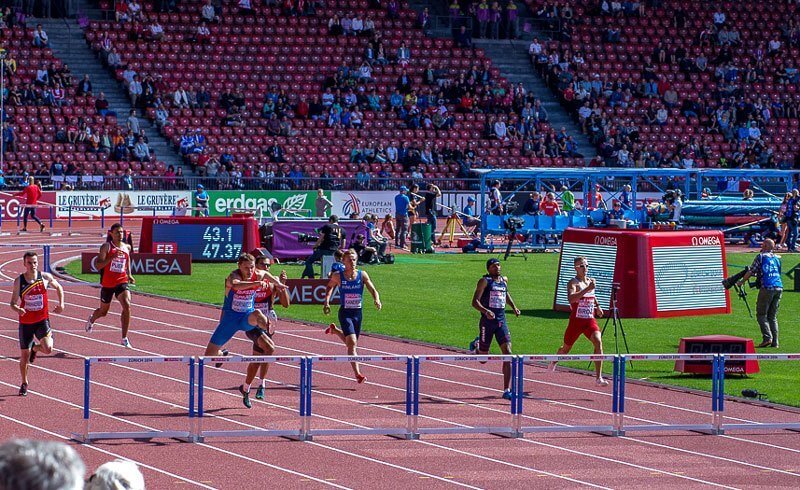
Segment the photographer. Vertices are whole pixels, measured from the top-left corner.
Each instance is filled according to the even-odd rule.
[[[344,235],[342,228],[338,225],[338,216],[332,215],[329,219],[327,224],[317,230],[320,235],[314,247],[314,252],[305,260],[305,268],[302,274],[301,278],[314,278],[314,273],[313,266],[314,262],[327,255],[333,255],[335,251],[340,248]]]
[[[779,309],[782,292],[781,267],[780,257],[774,254],[775,242],[768,238],[762,243],[761,251],[737,285],[741,287],[753,274],[758,278],[759,290],[756,309],[756,315],[762,334],[762,343],[757,347],[779,347],[777,314]]]

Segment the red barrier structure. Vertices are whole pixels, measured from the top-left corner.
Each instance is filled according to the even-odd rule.
[[[621,317],[642,318],[719,314],[730,313],[730,296],[720,283],[726,275],[724,238],[721,232],[708,230],[683,231],[619,230],[569,228],[564,232],[553,309],[559,311],[569,311],[566,283],[574,276],[573,259],[577,256],[586,256],[590,265],[590,276],[596,279],[598,300],[605,309],[609,304],[612,283],[618,284],[618,308]]]

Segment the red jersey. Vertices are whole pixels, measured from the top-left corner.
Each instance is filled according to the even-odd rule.
[[[266,288],[260,287],[256,290],[255,300],[255,305],[256,309],[260,310],[264,310],[268,311],[273,309],[273,289],[270,283]]]
[[[117,286],[128,282],[128,265],[130,260],[130,256],[128,252],[121,248],[117,248],[112,242],[108,242],[109,246],[108,256],[113,258],[103,269],[102,273],[101,286],[107,288],[113,288]]]
[[[32,184],[27,186],[21,191],[14,196],[20,196],[24,197],[26,201],[26,205],[36,205],[41,197],[42,195],[41,189],[36,184]]]
[[[553,216],[558,213],[559,209],[559,204],[555,201],[546,200],[540,204],[540,208],[544,215],[549,216]]]
[[[19,278],[20,288],[20,307],[24,309],[26,313],[19,316],[19,322],[26,325],[35,324],[47,319],[49,315],[48,310],[48,302],[47,291],[41,273],[37,272],[36,279],[32,282],[28,282],[22,273]]]

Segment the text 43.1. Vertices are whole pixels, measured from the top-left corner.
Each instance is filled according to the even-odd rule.
[[[231,242],[233,233],[230,226],[222,228],[218,226],[209,226],[204,229],[203,235],[203,240],[206,242]]]

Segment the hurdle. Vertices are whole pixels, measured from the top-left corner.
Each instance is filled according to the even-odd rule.
[[[195,442],[195,434],[196,430],[194,422],[195,418],[195,358],[191,356],[157,357],[128,357],[121,356],[117,357],[92,357],[84,358],[84,391],[82,415],[84,423],[83,433],[72,433],[71,439],[83,443],[90,443],[95,440],[120,439],[142,439],[165,438],[177,439],[187,442]],[[165,363],[176,363],[187,364],[189,373],[188,378],[189,389],[188,398],[188,430],[161,430],[114,432],[90,432],[90,420],[91,368],[93,364],[130,364],[145,365],[162,364]]]
[[[303,415],[306,410],[306,403],[310,404],[310,397],[307,396],[306,391],[310,386],[310,382],[305,383],[307,364],[306,358],[301,356],[218,356],[214,357],[199,357],[197,364],[198,368],[197,383],[198,390],[195,441],[202,442],[205,438],[222,437],[248,437],[257,436],[280,437],[297,440],[305,440],[306,435],[303,429]],[[266,428],[231,430],[204,430],[203,423],[206,413],[205,405],[206,369],[207,365],[216,363],[230,364],[243,363],[281,363],[298,364],[300,368],[300,405],[299,412],[300,420],[297,429],[270,429]]]
[[[481,434],[485,433],[514,438],[521,437],[519,416],[521,412],[522,404],[521,378],[522,366],[521,357],[514,355],[422,355],[414,357],[413,386],[414,390],[413,411],[413,426],[417,429],[413,432],[419,435],[428,434]],[[421,392],[420,383],[421,365],[426,362],[449,362],[453,363],[466,362],[511,362],[511,394],[512,398],[509,404],[509,424],[498,426],[468,426],[464,425],[451,427],[419,427],[418,420],[420,416],[419,403],[419,397]]]
[[[79,234],[72,232],[74,216],[76,214],[82,214],[87,215],[90,220],[94,219],[93,211],[100,211],[100,228],[101,232],[105,230],[105,212],[108,206],[99,206],[77,205],[68,204],[70,205],[65,205],[57,206],[59,212],[64,212],[66,209],[68,221],[68,235]]]
[[[626,431],[692,431],[710,434],[719,434],[719,428],[721,417],[722,407],[721,403],[722,381],[724,377],[724,367],[719,354],[629,354],[627,355],[620,355],[617,363],[619,372],[617,382],[618,412],[615,420],[617,435],[624,435]],[[643,424],[625,425],[625,410],[626,364],[627,360],[644,361],[678,361],[711,362],[712,366],[711,392],[710,396],[711,402],[710,419],[708,423],[688,424]]]
[[[22,217],[25,209],[33,208],[36,209],[49,209],[49,215],[47,219],[49,220],[49,225],[52,230],[55,218],[54,210],[55,206],[51,205],[38,205],[32,206],[20,205],[19,209],[23,212],[18,212],[16,216],[16,223],[18,228],[22,222]],[[0,225],[2,227],[2,222],[0,217]],[[0,212],[0,216],[3,214]]]
[[[518,417],[519,422],[518,431],[523,434],[528,433],[567,432],[591,432],[614,436],[620,435],[618,424],[621,424],[619,397],[621,390],[620,379],[621,369],[620,365],[622,361],[618,355],[601,355],[597,354],[581,355],[524,355],[520,356],[519,380]],[[524,364],[536,362],[569,362],[569,361],[592,362],[598,361],[611,362],[613,366],[611,383],[612,391],[610,417],[609,424],[561,425],[524,425],[522,422],[524,418],[522,402],[525,392]]]
[[[720,354],[718,362],[718,380],[717,401],[718,413],[715,419],[715,427],[719,434],[723,434],[727,431],[732,430],[768,430],[783,429],[795,431],[800,431],[800,414],[797,415],[799,422],[774,422],[724,423],[725,398],[724,389],[725,367],[726,362],[731,361],[746,361],[750,360],[765,361],[800,361],[800,354]]]
[[[418,434],[414,432],[415,425],[414,408],[418,403],[414,382],[415,360],[412,356],[345,356],[319,356],[307,357],[305,361],[306,366],[300,374],[305,376],[301,383],[305,388],[301,396],[301,415],[304,440],[313,440],[314,436],[343,435],[383,435],[405,439],[416,439]],[[405,363],[405,369],[405,427],[361,427],[328,429],[314,428],[312,422],[313,418],[312,403],[312,385],[313,373],[315,364],[326,363],[351,363],[349,362],[372,363]]]

